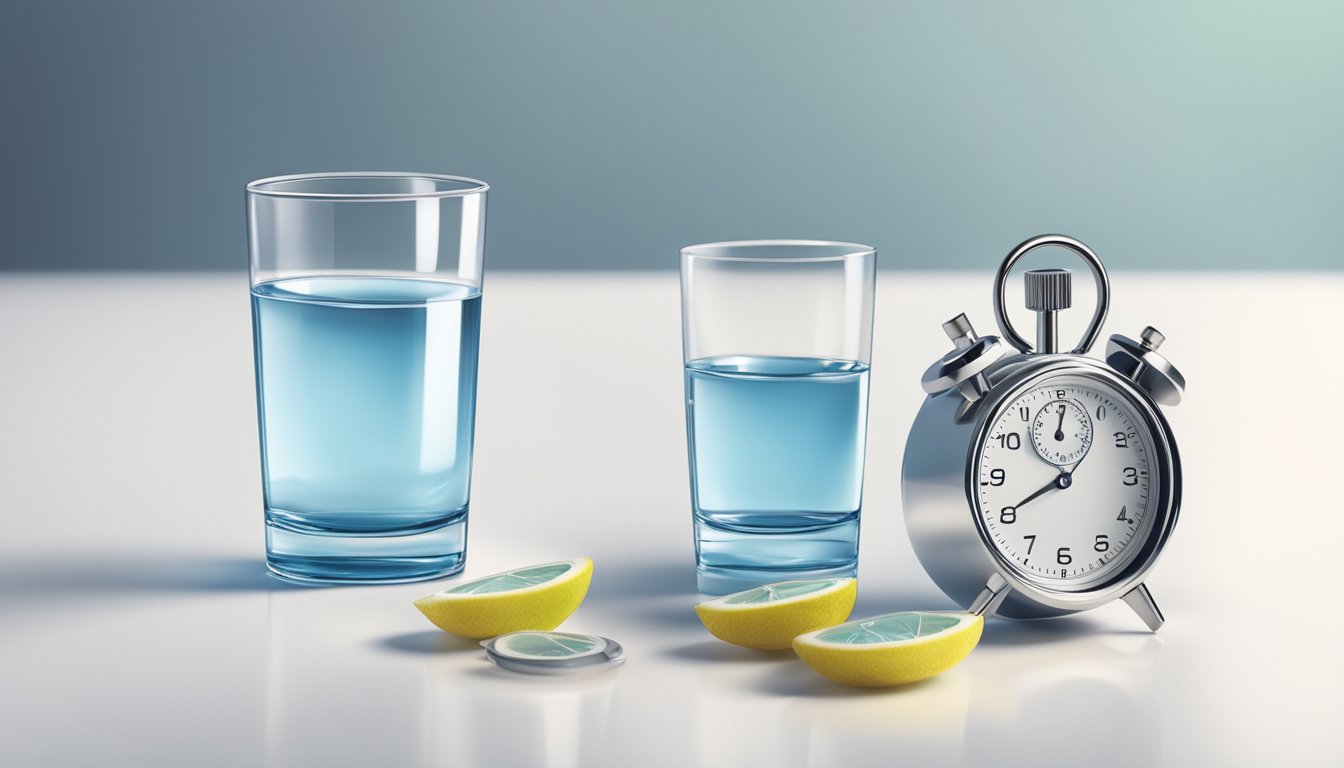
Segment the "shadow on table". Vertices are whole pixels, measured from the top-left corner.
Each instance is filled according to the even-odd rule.
[[[701,626],[692,607],[701,599],[696,591],[694,560],[656,560],[647,562],[627,561],[599,557],[595,558],[594,576],[585,604],[585,610],[595,615],[607,614],[644,625],[674,630]]]
[[[663,597],[677,595],[695,596],[697,592],[694,560],[679,560],[674,561],[652,562],[640,562],[599,560],[595,562],[594,577],[589,595],[601,600]]]
[[[824,698],[877,698],[916,695],[922,690],[938,684],[936,677],[899,686],[868,688],[843,685],[820,676],[795,656],[796,663],[780,665],[754,681],[754,688],[761,693],[793,697]]]
[[[267,592],[313,588],[287,582],[270,575],[262,559],[207,556],[166,558],[158,557],[92,558],[76,556],[65,562],[54,563],[48,559],[39,563],[11,560],[0,563],[0,601],[24,602],[72,596],[107,596],[119,594]]]
[[[400,634],[381,638],[374,643],[375,647],[382,650],[411,655],[435,655],[473,650],[480,651],[481,647],[479,641],[451,635],[439,630],[424,631]]]
[[[774,663],[797,660],[797,656],[789,649],[771,651],[746,648],[733,645],[716,640],[710,639],[661,650],[660,654],[668,658],[699,663],[721,663],[725,662],[748,663]]]
[[[622,605],[619,609],[620,615],[647,626],[673,631],[688,629],[698,629],[703,626],[693,608],[699,598],[694,596],[681,598],[675,597],[651,601],[632,602]]]
[[[992,618],[987,621],[980,644],[987,646],[1026,646],[1045,645],[1079,639],[1121,635],[1152,636],[1150,632],[1144,629],[1122,630],[1110,629],[1095,621],[1083,616],[1067,616],[1058,618],[1026,621]]]

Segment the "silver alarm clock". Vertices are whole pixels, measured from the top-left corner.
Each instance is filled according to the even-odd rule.
[[[993,336],[978,337],[963,313],[942,326],[956,347],[927,370],[921,382],[928,395],[913,424],[904,456],[902,490],[906,527],[920,562],[945,594],[972,612],[1027,620],[1066,615],[1122,598],[1155,632],[1164,619],[1144,582],[1176,524],[1181,493],[1180,462],[1172,433],[1157,404],[1177,405],[1186,383],[1180,373],[1156,351],[1165,338],[1149,326],[1138,341],[1119,335],[1110,336],[1105,363],[1085,356],[1096,340],[1109,309],[1110,287],[1102,262],[1084,243],[1062,235],[1041,235],[1016,247],[999,267],[994,290],[994,312],[1005,341],[1021,354],[1009,354],[1003,341]],[[1008,272],[1026,253],[1048,244],[1071,249],[1089,265],[1097,292],[1096,310],[1079,344],[1067,354],[1058,350],[1057,313],[1071,306],[1071,274],[1062,268],[1026,271],[1026,306],[1037,313],[1036,348],[1014,330],[1003,305]]]

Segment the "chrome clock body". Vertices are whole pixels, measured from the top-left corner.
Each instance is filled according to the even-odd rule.
[[[1184,388],[1184,378],[1156,350],[1164,338],[1150,327],[1137,342],[1118,335],[1111,338],[1106,363],[1085,356],[1109,310],[1109,283],[1100,261],[1084,244],[1065,236],[1045,235],[1023,242],[1000,266],[994,305],[1005,339],[1020,351],[1011,355],[995,336],[978,337],[963,314],[943,326],[956,348],[929,369],[922,382],[929,395],[917,415],[907,443],[902,476],[904,515],[910,540],[924,568],[947,595],[972,612],[992,611],[1010,619],[1060,617],[1123,598],[1154,631],[1164,621],[1144,582],[1172,532],[1178,516],[1181,493],[1180,461],[1173,434],[1157,403],[1176,404]],[[1097,284],[1097,310],[1080,345],[1069,353],[1057,352],[1054,315],[1071,303],[1070,278],[1063,269],[1027,272],[1027,305],[1039,313],[1036,349],[1015,333],[1002,308],[1004,283],[1013,264],[1030,250],[1046,245],[1062,245],[1087,261]],[[1096,520],[1095,550],[1055,538],[1048,556],[1070,565],[1039,569],[1025,550],[1006,543],[1005,531],[1035,547],[1063,528],[1078,529],[1078,520]],[[1019,468],[1036,474],[1027,485],[1047,484],[1015,505],[984,509],[991,488],[1012,481]],[[985,450],[1012,457],[1011,469],[986,471]],[[1060,385],[1059,396],[1035,397],[1050,385]],[[1011,435],[1000,427],[1008,417],[1021,427]],[[1121,476],[1113,465],[1137,456]],[[1002,490],[1015,495],[1026,485]],[[1044,494],[1054,502],[1033,501]]]

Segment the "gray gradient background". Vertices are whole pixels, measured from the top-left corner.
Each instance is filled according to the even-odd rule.
[[[302,171],[394,169],[453,172],[491,182],[488,268],[674,268],[679,245],[706,240],[763,237],[837,238],[875,243],[887,268],[985,268],[1022,238],[1045,230],[1073,233],[1096,247],[1113,268],[1344,269],[1344,2],[798,2],[723,0],[514,2],[299,0],[4,0],[0,7],[0,269],[240,269],[246,264],[242,186],[251,178]]]

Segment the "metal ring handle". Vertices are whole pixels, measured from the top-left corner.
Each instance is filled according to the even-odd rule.
[[[1083,243],[1071,237],[1055,234],[1047,234],[1030,238],[1013,249],[1003,261],[997,272],[993,298],[996,320],[1004,338],[1019,351],[1029,354],[1035,351],[1031,344],[1015,331],[1005,310],[1004,301],[1006,284],[1010,270],[1021,258],[1034,249],[1051,245],[1061,246],[1074,252],[1089,266],[1096,286],[1097,302],[1093,316],[1079,343],[1070,354],[1085,354],[1095,343],[1109,310],[1109,282],[1104,266],[1094,252]]]

